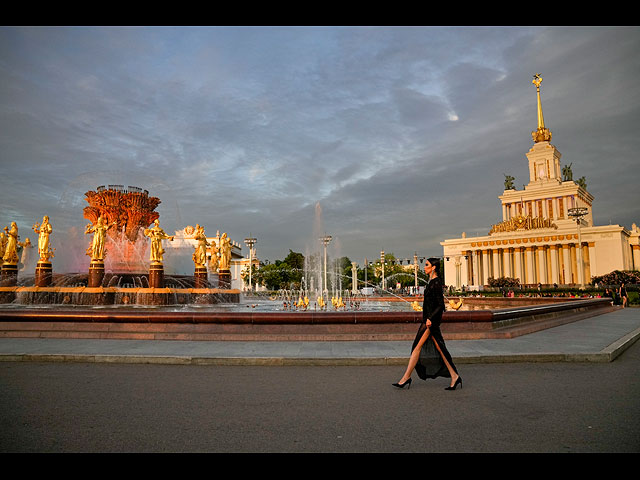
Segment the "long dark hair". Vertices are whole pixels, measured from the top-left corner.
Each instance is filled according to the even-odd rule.
[[[435,257],[431,257],[427,259],[431,265],[435,267],[435,274],[438,275],[439,275],[440,265],[440,258]]]

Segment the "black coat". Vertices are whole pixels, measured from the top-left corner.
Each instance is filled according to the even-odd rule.
[[[428,284],[424,291],[423,312],[423,320],[412,345],[412,353],[427,329],[426,322],[428,318],[431,322],[429,329],[429,337],[422,346],[419,359],[415,367],[416,372],[421,379],[434,378],[439,376],[446,377],[451,376],[443,360],[446,359],[452,367],[454,371],[458,372],[446,347],[440,328],[440,326],[445,308],[442,282],[439,277],[435,277]],[[434,346],[437,342],[440,351]]]
[[[432,331],[434,327],[439,329],[445,307],[442,282],[439,277],[434,277],[428,284],[424,291],[423,312],[423,323],[428,319],[432,322]]]

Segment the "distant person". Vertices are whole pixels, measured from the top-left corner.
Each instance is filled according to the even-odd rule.
[[[622,305],[623,309],[627,306],[628,300],[628,296],[626,288],[624,283],[622,283],[620,288],[619,291],[619,295]]]
[[[459,383],[462,389],[462,381],[447,349],[440,328],[441,319],[445,308],[442,283],[437,274],[440,263],[439,258],[429,258],[425,263],[424,271],[429,276],[429,282],[424,291],[423,312],[423,321],[420,326],[412,346],[412,351],[406,371],[400,381],[391,385],[398,388],[411,387],[411,375],[414,368],[420,379],[435,378],[439,376],[451,378],[450,386],[444,389],[449,390],[455,390]]]

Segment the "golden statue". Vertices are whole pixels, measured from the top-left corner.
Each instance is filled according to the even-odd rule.
[[[86,227],[85,234],[93,233],[94,234],[91,246],[86,249],[86,254],[90,256],[92,261],[103,261],[106,256],[105,245],[107,231],[118,223],[114,221],[112,224],[107,225],[104,221],[103,217],[99,215],[95,226],[89,223]]]
[[[317,299],[317,304],[320,309],[324,309],[325,307],[325,302],[323,297],[321,296],[320,295]]]
[[[54,257],[53,251],[50,247],[49,237],[52,232],[52,227],[49,221],[49,217],[45,214],[41,225],[35,224],[32,227],[35,232],[39,234],[38,245],[38,251],[40,258],[40,262],[48,262],[50,258]]]
[[[0,232],[0,260],[2,260],[3,259],[6,248],[8,241],[7,235],[3,232]]]
[[[230,266],[231,254],[231,247],[230,240],[225,232],[220,239],[219,251],[220,253],[220,259],[219,270],[229,270]]]
[[[455,310],[459,310],[461,307],[463,303],[463,299],[461,298],[460,297],[458,302],[457,302],[453,299],[449,299],[449,301],[448,302],[450,307]]]
[[[168,236],[160,226],[159,228],[159,221],[157,218],[154,222],[154,227],[144,230],[144,235],[151,238],[150,259],[152,263],[162,263],[163,259],[163,255],[165,252],[162,247],[161,240],[165,239],[173,242],[174,236]]]
[[[210,250],[211,254],[209,265],[210,270],[214,273],[218,271],[219,263],[219,249],[215,242],[213,242],[212,241]]]
[[[204,267],[206,263],[207,249],[210,245],[207,241],[204,228],[198,224],[197,224],[194,232],[193,237],[198,243],[192,256],[194,262],[196,267]]]
[[[18,230],[16,222],[11,222],[11,228],[5,227],[4,229],[6,233],[7,237],[7,241],[4,253],[3,258],[4,263],[9,264],[17,264],[19,260],[17,253],[18,241]]]

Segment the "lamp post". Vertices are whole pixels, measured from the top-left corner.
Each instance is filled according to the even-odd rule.
[[[381,252],[381,261],[382,281],[382,289],[383,291],[386,290],[385,275],[385,267],[384,269],[385,263],[385,253],[383,249]]]
[[[414,253],[414,277],[415,289],[414,294],[417,295],[418,289],[418,260],[417,253],[418,252]]]
[[[579,242],[578,253],[579,259],[578,264],[578,268],[579,284],[581,289],[585,288],[584,287],[584,270],[582,252],[581,230],[581,226],[582,218],[588,214],[588,209],[585,207],[576,207],[568,209],[568,215],[576,220],[578,231],[578,238]]]
[[[249,290],[252,291],[252,266],[253,250],[253,246],[257,243],[257,239],[252,237],[249,237],[244,239],[245,244],[246,243],[249,248],[249,260],[250,258],[249,267]]]
[[[325,234],[324,236],[320,238],[320,240],[323,244],[324,250],[324,285],[323,283],[324,290],[321,287],[321,293],[325,290],[327,290],[327,246],[330,242],[332,240],[332,236],[328,235]]]
[[[367,272],[368,268],[368,260],[365,256],[364,263],[365,267],[364,274],[364,287],[368,287],[368,276]]]

